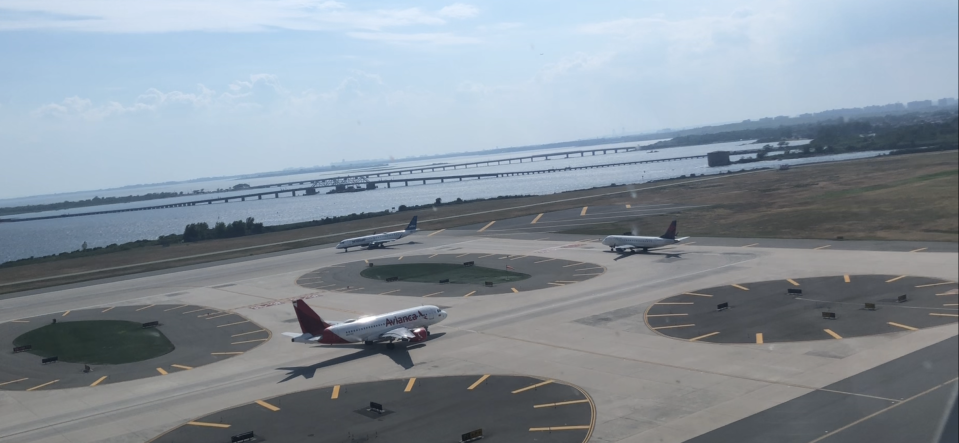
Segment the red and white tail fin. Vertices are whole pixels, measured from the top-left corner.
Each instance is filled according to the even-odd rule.
[[[304,300],[300,299],[293,302],[294,309],[302,332],[314,336],[320,336],[323,332],[332,325],[323,321],[321,317],[306,304]]]

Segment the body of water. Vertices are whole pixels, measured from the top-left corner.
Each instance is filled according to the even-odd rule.
[[[444,202],[510,195],[542,195],[616,184],[635,184],[692,174],[710,174],[791,164],[854,159],[879,155],[885,152],[870,152],[778,161],[767,161],[726,167],[708,168],[705,158],[535,175],[440,183],[414,184],[354,193],[273,198],[206,205],[0,224],[0,262],[76,250],[85,242],[91,247],[103,246],[182,232],[186,224],[198,222],[214,223],[218,221],[230,222],[251,217],[267,225],[283,224],[320,219],[325,217],[393,209],[401,204],[410,205],[430,204],[440,197]],[[468,172],[485,172],[557,168],[702,154],[713,151],[743,149],[742,142],[664,149],[656,153],[645,151],[497,166],[470,168]],[[446,162],[462,162],[463,158],[449,158]],[[86,207],[69,212],[83,212],[92,210]],[[266,183],[287,180],[272,177]],[[513,157],[508,155],[497,155],[490,158]],[[468,173],[461,169],[456,174]],[[144,207],[150,203],[138,202]],[[429,214],[419,214],[428,219]]]

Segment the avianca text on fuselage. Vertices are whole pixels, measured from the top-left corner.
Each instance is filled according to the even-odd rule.
[[[288,332],[283,334],[291,338],[293,342],[332,344],[357,343],[362,342],[368,344],[383,342],[388,343],[388,348],[392,348],[394,342],[418,342],[426,340],[429,335],[429,326],[439,323],[447,317],[447,313],[436,306],[428,305],[402,310],[380,315],[347,320],[343,322],[325,322],[302,300],[297,300],[293,304],[301,329],[301,333]]]
[[[663,247],[681,242],[689,237],[676,238],[677,228],[677,222],[674,220],[663,235],[659,237],[637,236],[626,233],[622,235],[613,235],[605,237],[602,241],[602,244],[609,246],[611,250],[622,252],[628,249],[632,250],[641,249],[646,252],[650,249]]]
[[[386,243],[398,240],[408,235],[415,233],[417,229],[417,220],[418,216],[414,216],[405,230],[384,233],[346,239],[341,241],[336,245],[335,249],[344,249],[347,253],[350,247],[366,247],[369,249],[384,247]]]

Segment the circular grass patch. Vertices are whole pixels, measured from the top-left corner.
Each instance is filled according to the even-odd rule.
[[[14,346],[32,345],[31,353],[44,357],[57,356],[60,361],[89,364],[122,364],[150,359],[172,352],[175,347],[158,328],[142,328],[140,323],[114,320],[59,322],[24,333],[14,340]]]
[[[364,269],[360,274],[362,277],[380,280],[385,280],[392,277],[397,277],[402,281],[436,283],[442,280],[449,279],[449,283],[468,284],[483,284],[487,282],[499,283],[504,282],[513,282],[527,279],[532,277],[528,274],[477,266],[466,266],[455,264],[433,263],[410,263],[375,266]]]

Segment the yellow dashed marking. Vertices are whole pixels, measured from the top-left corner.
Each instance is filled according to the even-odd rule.
[[[465,298],[470,296],[476,293],[478,291],[473,291],[468,293],[463,296]]]
[[[5,385],[19,382],[24,381],[29,379],[27,378],[22,378],[20,379],[14,380],[6,382],[0,383],[0,386],[4,386]]]
[[[835,339],[842,339],[842,337],[838,334],[834,332],[830,329],[824,329],[823,331],[825,332],[831,336]]]
[[[824,245],[826,246],[822,246],[814,248],[812,249],[817,250],[825,249],[831,247],[831,245]]]
[[[214,352],[210,354],[213,355],[239,355],[244,353],[242,352]]]
[[[674,314],[650,314],[646,316],[649,317],[659,317],[678,316],[688,316],[688,314],[686,313],[676,313]]]
[[[565,284],[561,283],[548,282],[547,284],[557,286],[565,286]]]
[[[55,383],[59,381],[60,380],[56,380],[49,382],[30,388],[25,391],[33,391],[50,385]]]
[[[656,327],[650,328],[654,330],[663,329],[680,328],[687,327],[691,327],[696,326],[693,324],[685,324],[681,325],[673,325]]]
[[[925,247],[923,248],[921,248],[909,251],[915,253],[915,252],[919,252],[929,249]]]
[[[594,276],[603,275],[603,273],[585,273],[581,274],[573,274],[573,276]]]
[[[942,282],[930,284],[927,284],[915,286],[916,288],[920,288],[937,286],[953,284],[956,284],[956,282],[946,281],[947,282]]]
[[[546,380],[546,381],[529,386],[516,390],[512,391],[512,394],[516,394],[541,387],[550,384],[554,382],[554,380]]]
[[[653,304],[660,305],[691,305],[695,303],[691,302],[661,302],[659,303],[655,303]]]
[[[263,339],[259,339],[247,340],[238,342],[234,342],[230,344],[232,345],[235,345],[242,344],[258,342],[266,341],[269,340],[265,338]]]
[[[624,206],[628,209],[632,208],[631,207],[631,205],[629,204],[627,204]]]
[[[385,295],[401,291],[402,290],[399,289],[395,290],[389,291],[382,293],[378,294],[380,295]]]
[[[183,313],[184,315],[187,314],[198,312],[206,310],[212,310],[208,308],[200,308],[202,309],[191,310],[193,311],[188,311]]]
[[[223,428],[228,428],[232,425],[218,423],[214,423],[200,422],[192,421],[187,423],[187,425],[204,427]]]
[[[585,216],[587,212],[588,206],[584,206],[581,211],[580,216]]]
[[[179,369],[186,370],[190,370],[194,368],[192,367],[176,364],[172,364],[171,366]]]
[[[64,317],[68,315],[68,314],[72,311],[68,310],[62,314],[62,317]]]
[[[154,305],[149,305],[135,310],[135,312],[136,312],[150,308],[156,306]]]
[[[232,315],[235,315],[232,313],[222,313],[218,315],[210,316],[206,317],[206,320],[214,319]]]
[[[719,332],[714,332],[712,333],[706,334],[701,336],[689,339],[690,342],[696,341],[713,336],[719,334]]]
[[[11,323],[29,323],[29,321],[25,320],[12,320]]]
[[[534,264],[542,263],[556,260],[558,259],[552,258],[551,259],[547,259],[534,262]]]
[[[439,230],[427,235],[427,237],[429,237],[437,234],[446,230],[447,229],[441,229]]]
[[[535,217],[530,224],[536,224],[544,214],[542,213],[541,213]]]
[[[947,317],[959,317],[959,314],[955,314],[935,313],[931,313],[928,315],[932,316]]]
[[[959,304],[953,303],[949,304],[943,304],[943,306],[948,307],[955,306],[959,306]]]
[[[422,296],[423,297],[430,297],[436,295],[444,293],[442,292],[444,291],[441,291],[437,292],[429,294]]]
[[[787,279],[788,282],[795,286],[800,286],[800,284],[794,280],[792,279]]]
[[[583,400],[578,400],[561,402],[545,404],[535,405],[532,407],[537,408],[543,408],[560,406],[576,404],[588,403],[590,401],[586,399],[581,399]]]
[[[514,287],[510,289],[515,293],[521,292]]]
[[[331,399],[338,399],[340,390],[340,385],[335,385],[333,388],[331,396]]]
[[[473,390],[481,384],[487,379],[491,376],[487,374],[481,377],[475,382],[470,386],[469,385],[468,390]]]
[[[93,382],[90,386],[90,387],[94,387],[98,385],[102,382],[108,377],[106,376],[102,376],[97,380]]]
[[[437,254],[439,253],[435,254],[434,254],[428,257],[428,258],[432,258],[440,254]]]
[[[601,269],[606,269],[603,267],[591,267],[589,268],[577,269],[574,271],[579,272],[588,270]]]
[[[467,253],[465,254],[458,255],[454,258],[458,258],[463,257],[471,254]]]
[[[170,311],[178,309],[189,306],[190,305],[181,305],[173,308],[165,309],[164,312]]]
[[[514,260],[521,259],[527,257],[527,255],[520,255],[522,256],[518,256],[510,259],[510,260]]]
[[[271,411],[275,412],[280,410],[280,408],[261,400],[256,400],[255,403]]]
[[[688,293],[683,293],[683,295],[688,295],[706,297],[712,297],[712,295],[698,293],[686,292]]]
[[[912,331],[916,331],[919,329],[917,328],[897,323],[891,322],[887,322],[889,325],[905,329]]]
[[[497,254],[487,254],[485,255],[484,255],[477,257],[479,259],[489,257]]]
[[[399,258],[398,256],[398,261],[403,259],[404,256],[400,256]]]
[[[262,332],[266,332],[266,330],[262,329],[260,330],[258,330],[247,332],[231,335],[231,337],[235,337],[252,334]]]
[[[755,338],[757,344],[763,344],[764,342],[763,333],[756,333]]]
[[[580,266],[586,263],[578,262],[580,263],[576,263],[562,266],[565,268],[567,267]]]
[[[156,368],[157,371],[162,375],[168,375],[168,372],[162,368]]]
[[[750,290],[748,288],[737,284],[732,284],[731,286],[735,287],[742,290],[746,291]]]
[[[844,274],[844,282],[846,283],[850,283],[851,281],[850,277],[847,273],[845,276]]]
[[[494,221],[492,221],[477,231],[478,232],[483,232],[486,230],[496,222]]]
[[[231,326],[241,324],[248,323],[249,321],[250,320],[245,320],[243,321],[220,325],[217,326],[218,328],[223,327]]]
[[[411,392],[416,380],[416,378],[410,378],[404,390],[404,392]]]
[[[529,428],[530,432],[544,431],[549,432],[555,431],[574,430],[589,430],[591,426],[587,425],[582,425],[580,426],[570,426],[548,427],[539,427]]]
[[[741,246],[745,248],[746,247],[750,247],[758,245],[760,243],[754,243],[752,244]]]
[[[116,307],[110,307],[106,309],[100,312],[105,313],[115,308]]]

